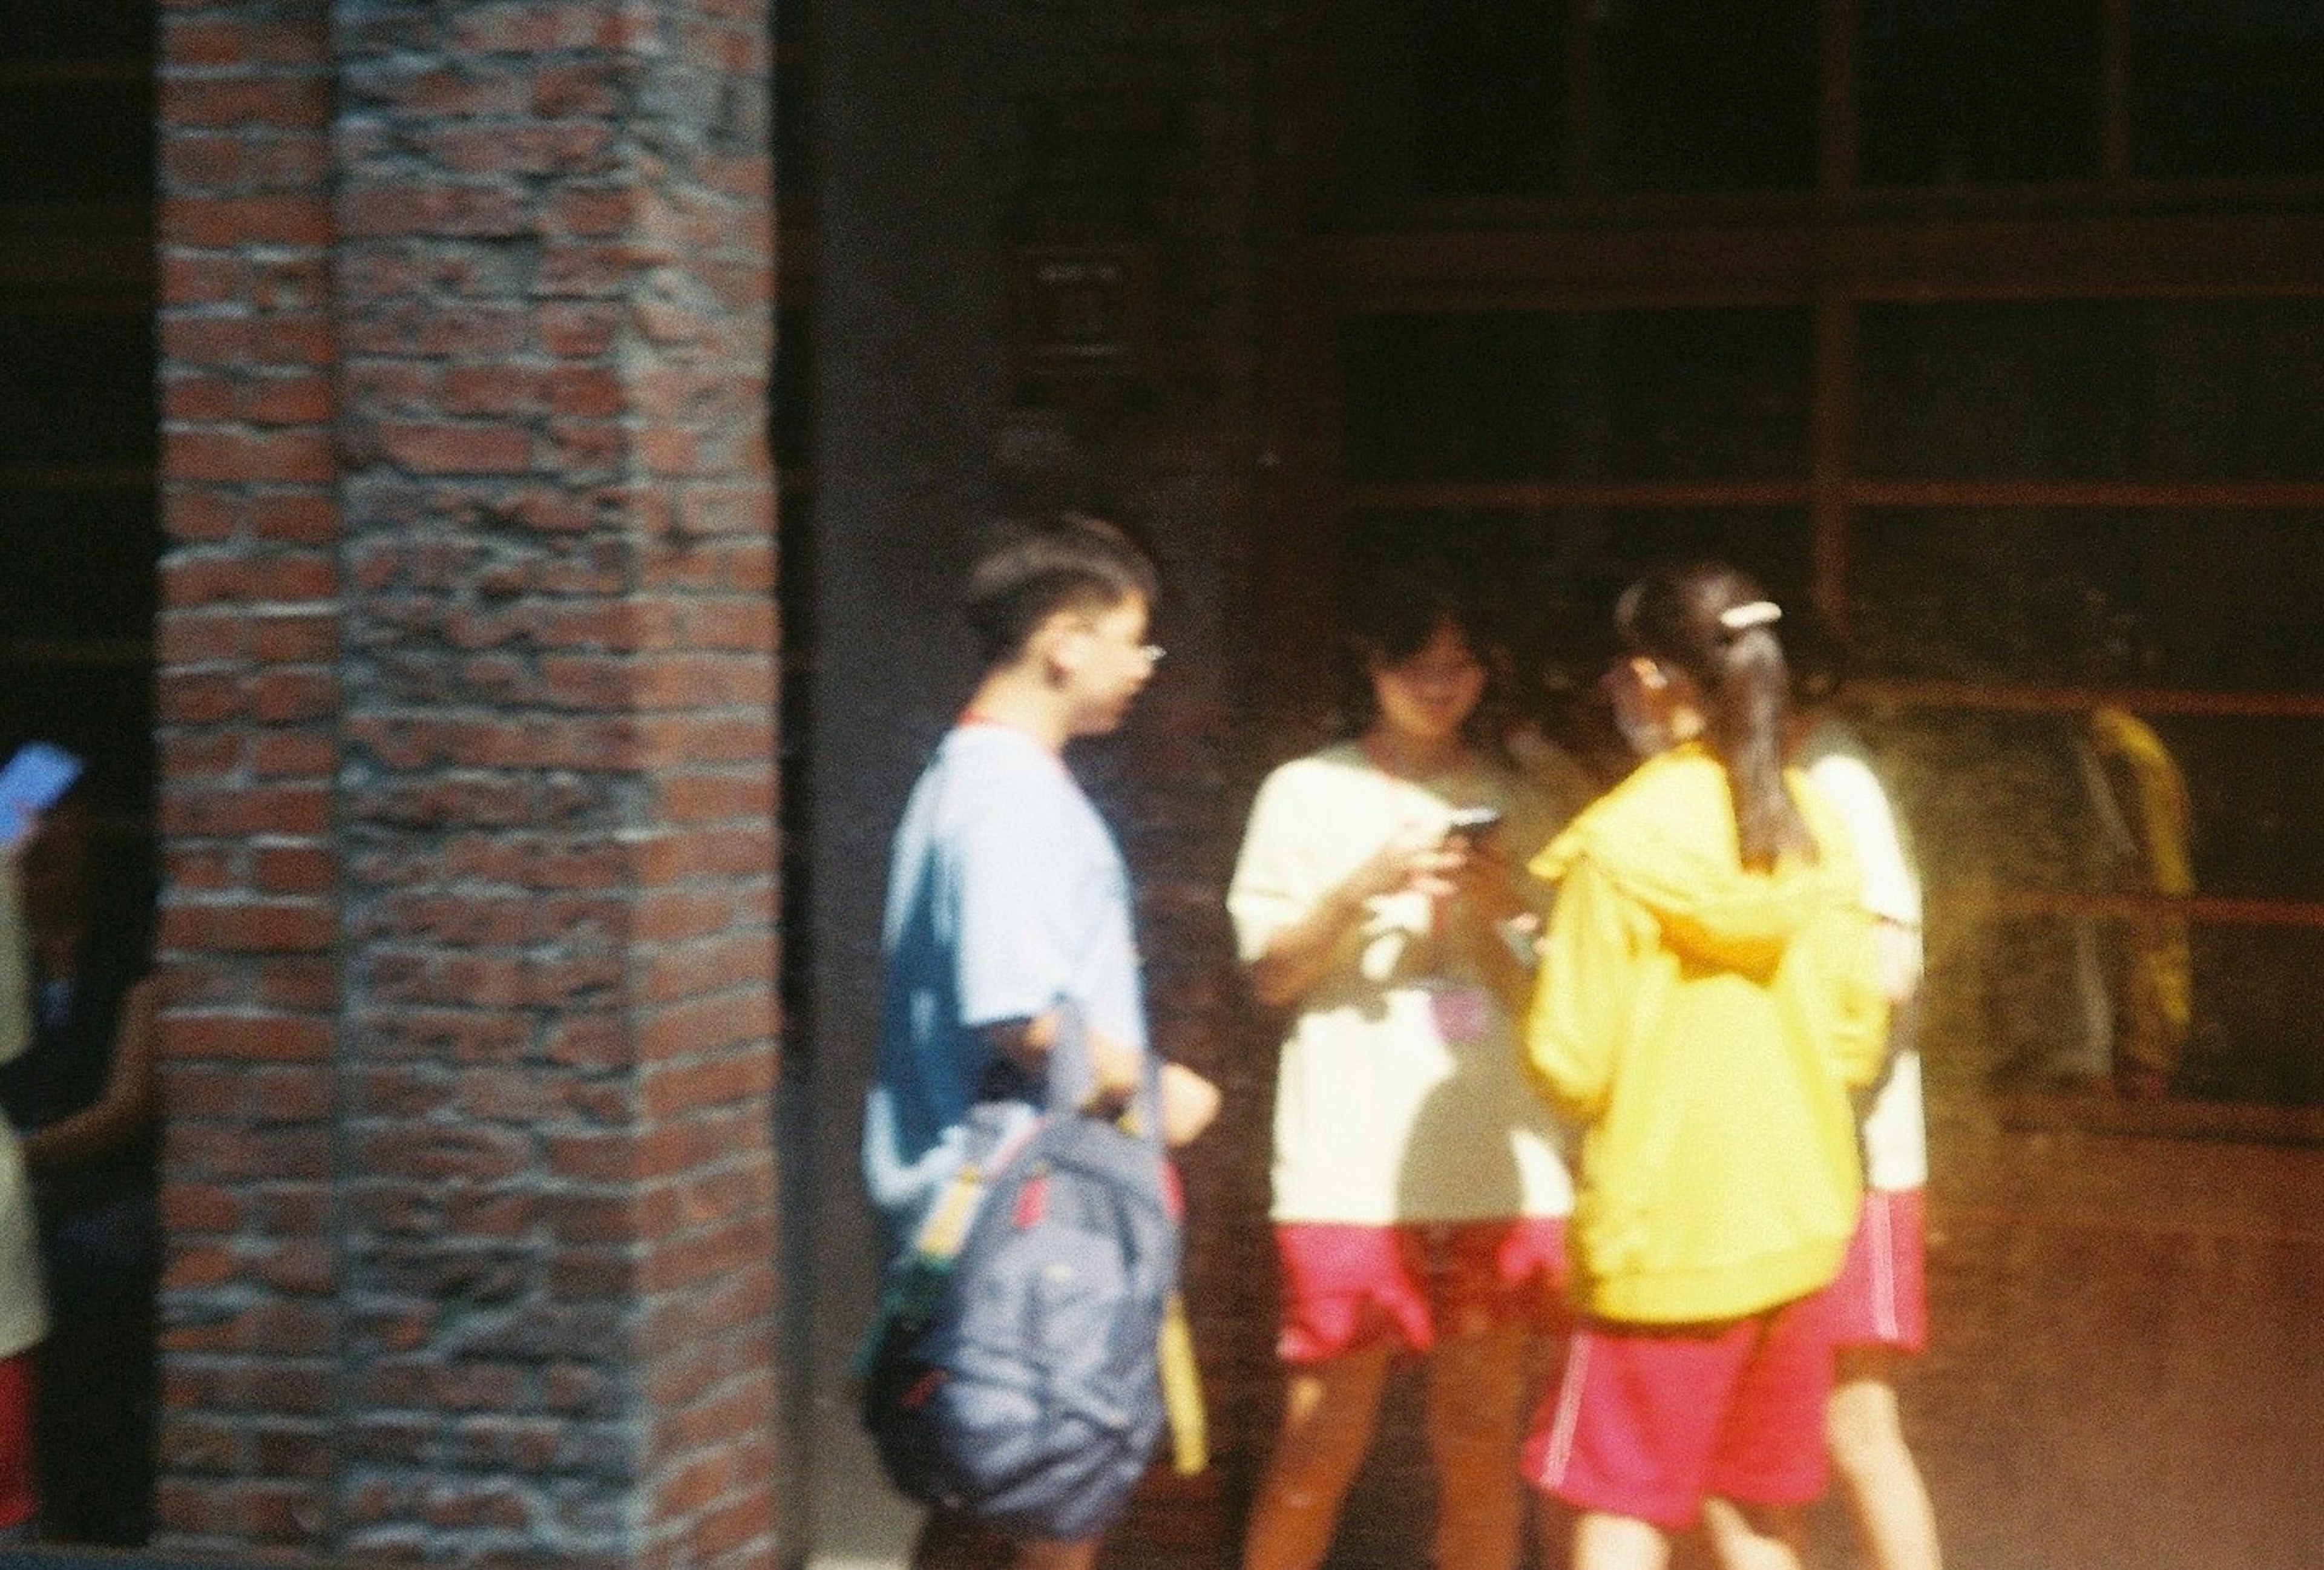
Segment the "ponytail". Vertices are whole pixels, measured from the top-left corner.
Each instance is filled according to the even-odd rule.
[[[1784,782],[1784,770],[1788,716],[1787,676],[1781,647],[1771,631],[1761,625],[1737,634],[1728,645],[1707,697],[1709,738],[1729,772],[1744,864],[1764,871],[1788,851],[1813,859],[1817,848]]]
[[[1640,652],[1675,668],[1692,681],[1705,708],[1705,740],[1728,773],[1742,864],[1752,870],[1767,871],[1786,853],[1814,860],[1818,848],[1784,781],[1784,767],[1788,736],[1788,672],[1774,625],[1782,614],[1745,575],[1719,564],[1701,563],[1658,572],[1631,586],[1618,607],[1616,622],[1623,638]]]

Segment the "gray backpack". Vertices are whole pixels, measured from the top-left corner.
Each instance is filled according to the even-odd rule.
[[[972,1116],[970,1161],[894,1273],[860,1365],[862,1417],[890,1481],[905,1495],[927,1505],[964,1510],[1018,1538],[1079,1539],[1098,1535],[1123,1511],[1166,1427],[1157,1344],[1179,1273],[1180,1233],[1156,1128],[1150,1076],[1138,1132],[1077,1111],[1088,1078],[1087,1047],[1071,1010],[1053,1052],[1045,1108],[1032,1122],[993,1105]]]

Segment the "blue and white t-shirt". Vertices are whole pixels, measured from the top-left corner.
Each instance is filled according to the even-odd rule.
[[[961,1163],[966,1119],[991,1056],[981,1032],[993,1024],[1034,1017],[1067,1000],[1079,1004],[1093,1028],[1144,1048],[1145,1018],[1126,867],[1110,829],[1059,759],[1025,732],[1000,724],[969,721],[945,735],[918,781],[895,836],[883,930],[885,991],[879,1073],[867,1098],[862,1164],[871,1196],[899,1242],[912,1234],[927,1207]]]

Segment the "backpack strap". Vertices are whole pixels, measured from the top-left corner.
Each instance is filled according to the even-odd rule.
[[[1156,1347],[1160,1386],[1172,1444],[1174,1471],[1183,1477],[1201,1474],[1209,1465],[1208,1423],[1190,1324],[1182,1293],[1174,1289],[1167,1298]],[[1095,1083],[1095,1063],[1089,1046],[1087,1020],[1077,1003],[1068,1001],[1059,1003],[1059,1026],[1049,1056],[1047,1090],[1049,1116],[1077,1115]],[[1163,1153],[1159,1130],[1159,1062],[1150,1050],[1146,1057],[1140,1091],[1116,1121],[1123,1131],[1149,1147],[1156,1156],[1164,1208],[1175,1223],[1184,1208],[1175,1168]]]
[[[1080,1115],[1098,1083],[1095,1058],[1090,1044],[1090,1026],[1085,1011],[1078,1002],[1067,997],[1053,1005],[1057,1022],[1047,1057],[1045,1094],[1047,1110],[1050,1116]],[[1159,1134],[1159,1063],[1153,1051],[1144,1052],[1140,1086],[1115,1122],[1125,1132],[1151,1147],[1159,1158],[1162,1149]]]
[[[1004,1171],[1029,1144],[1040,1125],[1040,1119],[1026,1119],[1006,1132],[983,1156],[964,1161],[932,1205],[914,1240],[912,1253],[922,1260],[948,1261],[958,1254],[982,1207],[989,1180]]]
[[[1167,1300],[1157,1344],[1157,1364],[1172,1443],[1174,1470],[1180,1476],[1195,1476],[1206,1470],[1209,1461],[1207,1418],[1189,1321],[1182,1293],[1173,1291]]]

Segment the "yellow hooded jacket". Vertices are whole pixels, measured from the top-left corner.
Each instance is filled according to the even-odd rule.
[[[1795,770],[1787,780],[1821,853],[1813,862],[1790,857],[1767,874],[1743,869],[1725,769],[1698,744],[1650,760],[1554,840],[1531,864],[1536,875],[1559,885],[1527,1031],[1526,1059],[1536,1084],[1560,1113],[1584,1131],[1571,1237],[1578,1307],[1594,1318],[1646,1324],[1711,1323],[1750,1315],[1817,1290],[1836,1275],[1857,1216],[1862,1181],[1849,1088],[1871,1083],[1884,1057],[1887,1005],[1877,981],[1871,928],[1844,829],[1812,786]]]

